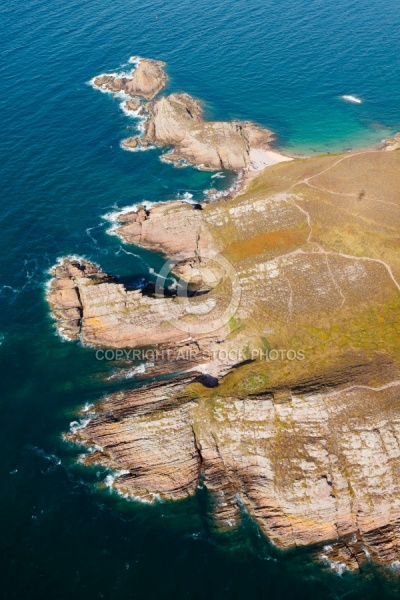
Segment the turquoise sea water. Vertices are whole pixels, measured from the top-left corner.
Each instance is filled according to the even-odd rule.
[[[174,1],[90,0],[86,2],[26,0],[25,4],[11,0],[0,7],[2,60],[0,70],[1,106],[0,367],[1,446],[0,507],[2,575],[1,596],[20,599],[169,598],[180,599],[381,598],[398,597],[399,585],[391,574],[369,566],[361,575],[336,576],[311,562],[304,551],[282,554],[270,547],[250,521],[230,539],[217,537],[208,530],[207,500],[202,491],[192,501],[148,507],[130,503],[97,486],[107,475],[100,469],[85,469],[75,464],[76,451],[60,439],[81,406],[122,385],[132,385],[132,380],[111,383],[105,379],[115,366],[95,361],[94,351],[56,338],[43,296],[48,268],[61,256],[74,253],[99,262],[104,269],[124,277],[147,275],[150,266],[157,268],[160,258],[125,245],[105,232],[109,225],[101,216],[115,209],[143,200],[164,201],[188,192],[201,199],[205,188],[230,185],[232,174],[220,180],[190,168],[179,170],[158,161],[159,151],[131,153],[120,150],[119,142],[134,126],[111,96],[98,93],[85,83],[96,74],[121,68],[132,54],[166,60],[171,90],[186,91],[204,100],[209,117],[252,119],[276,131],[279,146],[301,153],[342,150],[374,143],[400,129],[400,54],[399,50],[400,6],[397,0],[296,0]],[[365,101],[358,105],[341,102],[341,94],[355,94]]]

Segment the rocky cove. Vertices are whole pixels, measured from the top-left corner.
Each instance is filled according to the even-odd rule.
[[[319,557],[355,569],[371,558],[386,565],[400,559],[400,443],[399,240],[400,156],[396,143],[386,144],[386,151],[374,150],[293,160],[282,157],[262,172],[272,154],[272,133],[247,122],[204,122],[200,103],[186,94],[156,97],[167,82],[163,63],[142,59],[131,77],[99,76],[93,83],[114,93],[124,91],[133,110],[143,110],[147,116],[142,138],[129,139],[122,144],[131,147],[149,143],[172,148],[166,158],[175,162],[183,159],[204,169],[246,169],[254,175],[234,197],[198,206],[176,201],[122,213],[114,232],[124,241],[163,254],[168,264],[165,278],[176,278],[178,285],[170,290],[160,282],[151,290],[130,289],[89,260],[65,258],[53,268],[47,298],[58,328],[67,338],[102,348],[155,348],[169,350],[168,360],[149,365],[146,374],[169,375],[170,379],[115,394],[97,403],[86,426],[67,435],[68,439],[97,449],[81,458],[86,463],[100,462],[120,473],[113,486],[122,493],[147,501],[155,499],[178,500],[193,494],[202,479],[210,495],[215,528],[224,531],[239,525],[244,510],[249,513],[272,542],[282,548],[309,546]],[[272,348],[304,352],[304,360],[264,361],[253,357]],[[228,360],[238,348],[245,361]]]

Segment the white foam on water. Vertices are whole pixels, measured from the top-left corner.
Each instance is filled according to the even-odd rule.
[[[133,56],[129,58],[128,63],[132,64],[136,64],[134,65],[138,66],[142,60],[142,57],[138,56]]]
[[[150,267],[148,263],[139,255],[132,252],[128,251],[121,246],[120,247],[117,253],[115,254],[118,255],[121,251],[124,253],[128,255],[130,255],[138,259],[139,260],[150,270]]]
[[[27,448],[28,447],[30,451],[44,459],[50,463],[49,467],[44,471],[40,471],[43,473],[50,473],[62,464],[61,459],[57,455],[48,453],[43,449],[37,446],[28,444]]]
[[[129,99],[131,97],[122,90],[118,92],[115,92],[114,94],[115,98],[121,99],[124,102]]]
[[[366,556],[367,560],[370,560],[371,558],[370,552],[363,546],[362,545],[362,550],[363,550]],[[399,564],[400,566],[400,563]]]
[[[148,368],[154,366],[154,363],[148,362],[149,363],[144,363],[137,365],[125,370],[121,369],[122,370],[116,370],[112,375],[107,378],[107,380],[124,379],[130,379],[134,377],[139,374],[144,374]]]
[[[85,231],[88,236],[93,242],[96,248],[99,249],[101,249],[100,248],[97,241],[90,232],[95,229],[101,228],[104,225],[102,224],[95,226],[86,228],[86,230]]]
[[[124,146],[122,141],[120,144],[121,149],[125,150],[123,151],[134,152],[138,152],[151,150],[156,149],[156,146],[149,144],[148,146],[144,147],[140,145],[134,148]]]
[[[97,451],[99,452],[103,452],[104,450],[104,448],[96,444],[91,445],[93,446],[88,447],[88,451],[91,455],[92,454]]]
[[[21,288],[15,288],[9,285],[5,284],[0,287],[0,296],[10,294],[14,297],[15,297],[22,291],[23,287]]]
[[[340,96],[340,99],[346,102],[358,104],[362,104],[363,102],[364,101],[360,98],[354,95],[344,95]]]
[[[125,379],[129,379],[135,376],[136,375],[145,373],[147,365],[144,363],[142,364],[141,364],[131,368],[124,372],[124,377]]]
[[[107,475],[104,482],[109,489],[113,489],[114,483],[117,478],[130,473],[130,471],[128,470],[119,470],[121,471],[116,471],[111,474]]]
[[[70,424],[70,432],[74,434],[79,430],[86,428],[86,427],[92,419],[90,418],[86,418],[78,421],[72,421]]]
[[[112,223],[117,223],[121,225],[123,224],[118,221],[118,216],[129,213],[136,212],[139,206],[144,206],[148,210],[153,206],[159,203],[155,202],[145,200],[145,201],[135,203],[131,205],[126,206],[122,208],[118,208],[114,211],[104,214],[101,218],[108,221]]]
[[[210,195],[210,190],[206,189],[203,193],[209,200],[216,201],[233,193],[241,191],[240,190],[243,179],[243,172],[239,171],[236,177],[231,186],[226,189],[218,191]]]
[[[62,341],[67,342],[75,341],[74,340],[75,338],[63,332],[66,330],[58,323],[54,323],[56,324],[54,325],[56,333]]]
[[[169,278],[164,276],[159,273],[156,272],[154,268],[150,267],[149,269],[149,273],[155,276],[159,279],[162,279],[166,281]],[[169,290],[171,287],[172,286],[169,286]]]
[[[175,161],[172,161],[167,158],[170,153],[170,151],[168,151],[162,155],[160,155],[159,159],[160,161],[168,164],[173,166],[177,168],[184,168],[192,166],[193,168],[197,168],[200,170],[204,170],[200,168],[203,166],[201,165],[197,166],[195,165],[191,165],[186,159],[182,158],[179,159]]]
[[[190,204],[197,204],[197,202],[196,201],[192,201],[193,199],[193,194],[189,192],[185,192],[183,193],[179,193],[177,194],[177,198],[178,200],[182,200]]]
[[[342,576],[345,572],[349,571],[349,570],[348,566],[344,563],[343,562],[335,561],[330,560],[328,556],[324,554],[321,554],[320,557],[327,566],[328,566],[340,576]]]

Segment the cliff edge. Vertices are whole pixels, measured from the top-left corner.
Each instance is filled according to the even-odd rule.
[[[400,349],[399,152],[368,151],[334,156],[323,156],[277,164],[261,173],[235,199],[196,206],[176,201],[121,214],[116,232],[126,242],[155,250],[165,256],[169,275],[177,279],[177,288],[167,290],[160,281],[151,291],[131,290],[90,262],[67,259],[54,267],[47,296],[58,326],[66,336],[104,348],[161,348],[174,352],[157,372],[182,374],[169,380],[156,382],[135,390],[119,392],[98,403],[88,424],[68,437],[96,450],[82,457],[87,463],[100,462],[120,473],[113,485],[121,492],[149,502],[158,497],[174,501],[194,494],[201,478],[211,495],[215,525],[220,531],[239,525],[243,509],[252,515],[266,535],[281,548],[318,545],[318,556],[354,569],[370,557],[387,565],[400,557]],[[177,357],[180,349],[191,352]]]

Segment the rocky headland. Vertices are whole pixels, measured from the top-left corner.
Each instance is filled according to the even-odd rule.
[[[122,142],[122,146],[128,148],[151,144],[158,146],[170,146],[174,148],[163,156],[163,160],[174,162],[178,162],[183,159],[190,164],[206,169],[215,170],[223,169],[232,170],[251,168],[259,170],[259,165],[266,166],[271,158],[271,143],[274,137],[271,131],[261,128],[250,122],[234,121],[230,122],[204,121],[201,103],[187,94],[171,94],[147,104],[146,109],[148,116],[144,126],[145,130],[142,138],[134,137],[128,138]]]
[[[109,75],[105,74],[94,78],[92,84],[96,87],[115,94],[122,93],[128,98],[125,102],[125,108],[129,111],[139,114],[144,118],[144,133],[139,136],[132,136],[122,141],[122,147],[131,150],[153,146],[173,148],[163,155],[163,160],[179,164],[181,160],[204,170],[237,170],[246,169],[257,172],[267,166],[290,158],[273,150],[271,146],[274,136],[271,131],[249,122],[234,121],[228,122],[205,120],[201,103],[186,93],[174,94],[160,97],[148,103],[142,100],[152,100],[166,86],[167,77],[163,68],[165,63],[148,59],[138,59],[138,64],[129,76]]]
[[[221,532],[239,526],[244,511],[251,515],[268,538],[281,549],[307,545],[321,559],[351,570],[372,559],[386,565],[400,560],[400,177],[400,151],[367,151],[294,160],[273,165],[257,176],[236,197],[199,206],[176,201],[120,214],[114,232],[125,242],[163,254],[168,266],[150,289],[130,289],[93,263],[69,256],[53,268],[47,296],[56,324],[65,337],[105,349],[153,348],[170,353],[147,365],[147,372],[172,376],[145,386],[112,394],[95,405],[84,424],[66,436],[92,450],[81,457],[84,464],[102,463],[115,471],[114,489],[143,501],[179,500],[195,494],[201,480],[210,494],[214,526]],[[248,168],[252,148],[267,148],[270,134],[246,124],[218,123],[215,130],[202,120],[201,106],[187,95],[172,95],[150,103],[144,136],[151,142],[175,146],[172,155],[200,161],[210,168]],[[175,287],[162,285],[166,275],[177,280]]]

